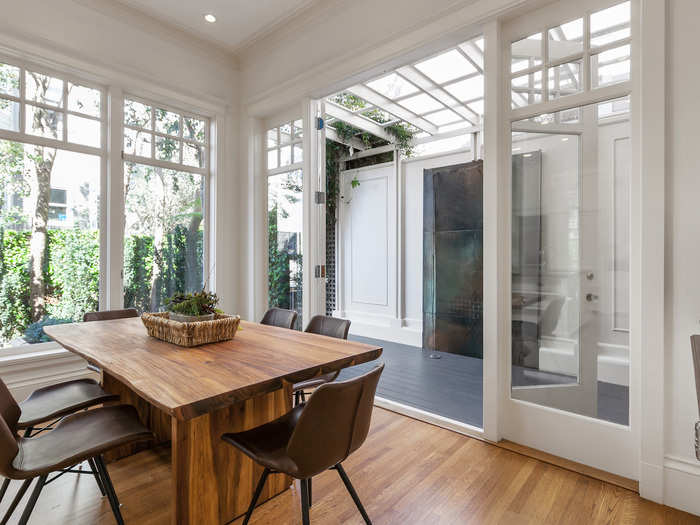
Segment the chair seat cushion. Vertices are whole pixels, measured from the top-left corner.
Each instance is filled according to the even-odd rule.
[[[305,381],[300,382],[293,385],[293,392],[316,388],[326,383],[334,381],[339,374],[338,372],[331,372],[333,373],[324,374]]]
[[[19,451],[12,464],[17,478],[27,478],[58,470],[78,463],[101,454],[117,446],[140,441],[147,441],[153,439],[153,433],[140,422],[135,408],[129,405],[114,406],[98,408],[68,416],[51,431],[32,438],[21,438],[19,442]]]
[[[292,434],[305,405],[301,404],[283,416],[273,421],[250,430],[238,433],[228,433],[223,435],[222,439],[236,447],[256,462],[275,471],[285,473],[293,476],[297,471],[297,467],[291,459],[287,456],[286,449]]]
[[[46,421],[64,416],[95,405],[118,400],[118,396],[106,393],[95,380],[88,379],[81,379],[49,386],[36,390],[24,401],[20,403],[21,413],[18,423],[19,428],[31,427]]]

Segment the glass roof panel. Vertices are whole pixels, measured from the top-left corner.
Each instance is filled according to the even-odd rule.
[[[445,86],[445,90],[454,96],[459,100],[463,102],[477,99],[483,97],[484,91],[484,80],[482,75],[467,79]]]
[[[409,110],[417,114],[422,114],[443,108],[443,104],[426,94],[424,93],[410,97],[399,102],[403,106]]]
[[[511,72],[515,72],[520,70],[539,65],[542,63],[542,47],[541,43],[542,33],[536,33],[511,44]]]
[[[548,30],[548,51],[550,60],[555,60],[583,52],[583,19],[581,18],[553,28]]]
[[[459,122],[438,127],[438,134],[446,133],[471,127],[470,123],[466,121],[461,121],[463,122]]]
[[[416,64],[415,67],[436,83],[441,84],[470,74],[477,71],[474,67],[458,50],[454,49],[432,58]]]
[[[334,102],[352,111],[358,111],[358,110],[370,107],[370,104],[363,99],[353,94],[346,92],[342,92],[328,98],[329,101]]]
[[[438,126],[450,123],[461,120],[461,117],[454,112],[448,109],[447,109],[426,115],[424,118],[429,121]]]
[[[396,120],[394,116],[387,112],[377,108],[373,109],[362,113],[362,115],[380,124],[384,124]]]
[[[631,11],[630,1],[625,2],[591,14],[590,19],[591,47],[598,47],[621,38],[626,38],[630,35],[629,30]],[[617,33],[618,39],[611,36],[615,33]]]
[[[388,75],[376,80],[366,83],[367,86],[388,98],[393,99],[415,93],[419,91],[417,87],[402,77],[395,73],[392,73]]]
[[[478,101],[477,101],[467,104],[468,108],[475,112],[475,113],[479,115],[483,115],[484,113],[484,103],[483,99]]]

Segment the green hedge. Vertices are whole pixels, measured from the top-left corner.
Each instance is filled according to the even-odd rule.
[[[46,317],[31,326],[31,310],[29,302],[29,249],[30,233],[4,230],[0,228],[0,328],[0,341],[5,342],[23,336],[35,343],[43,339],[42,326],[49,323],[80,321],[84,312],[97,310],[99,299],[99,232],[95,230],[52,230],[48,232],[47,254],[44,270],[46,287]],[[188,288],[197,289],[202,288],[203,232],[199,231],[194,239],[189,239],[186,227],[178,226],[165,237],[161,248],[156,254],[151,236],[132,236],[125,239],[124,292],[124,304],[143,311],[160,308],[164,298],[177,291],[184,291]],[[153,298],[150,298],[154,259],[160,271]],[[188,263],[188,245],[193,245],[196,253]]]

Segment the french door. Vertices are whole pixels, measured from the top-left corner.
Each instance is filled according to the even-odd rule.
[[[633,479],[639,479],[638,422],[631,417],[633,352],[630,343],[630,190],[632,175],[631,57],[632,2],[600,2],[600,9],[582,13],[572,1],[556,11],[542,11],[532,16],[533,28],[506,27],[504,44],[511,49],[509,98],[514,108],[509,112],[511,155],[510,183],[501,191],[509,193],[510,238],[500,240],[510,244],[509,317],[507,364],[503,369],[504,388],[500,407],[501,437],[552,454]]]

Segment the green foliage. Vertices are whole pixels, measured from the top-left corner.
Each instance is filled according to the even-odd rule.
[[[352,111],[356,111],[363,108],[367,107],[367,103],[361,98],[357,96],[347,92],[343,92],[334,96],[331,100],[336,103]]]
[[[47,285],[47,296],[52,299],[47,302],[47,313],[52,317],[77,321],[82,320],[83,313],[98,310],[99,286],[99,232],[95,230],[53,230],[49,231],[49,248]]]
[[[287,239],[280,239],[278,227],[278,216],[285,217],[284,201],[294,204],[298,199],[297,195],[303,190],[292,176],[283,182],[285,191],[281,196],[280,201],[274,201],[274,205],[268,210],[268,301],[270,307],[278,307],[300,311],[302,303],[302,292],[301,288],[302,276],[302,256],[299,252],[299,245],[300,239],[297,235]]]
[[[164,301],[170,311],[184,315],[197,316],[217,313],[221,312],[215,307],[219,302],[218,296],[214,293],[203,290],[193,293],[177,293]]]
[[[133,235],[125,238],[124,255],[124,301],[125,307],[133,307],[141,312],[150,311],[150,298],[153,261],[153,238],[149,236],[141,236]]]
[[[37,322],[30,324],[25,331],[24,336],[25,341],[31,344],[45,342],[49,342],[51,339],[44,333],[43,329],[44,327],[58,324],[64,324],[73,322],[73,319],[65,319],[49,317],[48,316]]]
[[[415,133],[414,129],[408,125],[402,122],[389,125],[384,129],[395,138],[398,151],[405,157],[411,157],[413,153],[413,141]]]

